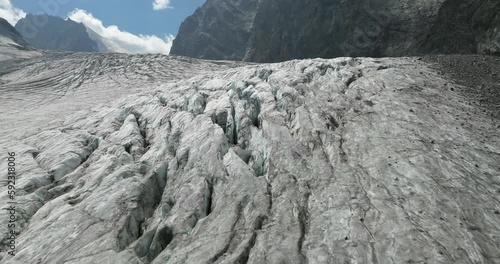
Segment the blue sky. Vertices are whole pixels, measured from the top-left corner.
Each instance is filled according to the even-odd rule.
[[[77,8],[81,9],[93,14],[96,18],[102,21],[105,26],[116,25],[122,30],[135,34],[141,34],[162,36],[166,34],[176,35],[181,22],[195,11],[197,7],[201,6],[206,0],[170,0],[170,8],[159,10],[153,10],[153,4],[154,0],[56,0],[11,0],[13,5],[27,13],[46,13],[44,9],[51,10],[57,10],[57,13],[49,12],[54,15],[66,18],[70,12]],[[58,8],[44,8],[44,3],[60,3]]]
[[[206,0],[0,0],[0,16],[14,25],[18,20],[23,18],[27,13],[56,15],[65,19],[69,17],[73,20],[84,24],[119,48],[120,52],[137,53],[169,53],[174,38],[183,20],[190,15],[199,7],[203,5]]]

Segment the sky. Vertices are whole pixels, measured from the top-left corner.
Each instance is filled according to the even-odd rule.
[[[69,17],[75,21],[83,23],[102,36],[120,45],[124,51],[132,53],[169,53],[172,42],[182,21],[206,1],[204,0],[88,0],[0,0],[0,16],[14,25],[20,19],[24,17],[26,13],[55,15],[65,19]]]

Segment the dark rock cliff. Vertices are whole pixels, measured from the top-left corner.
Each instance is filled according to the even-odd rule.
[[[271,62],[314,57],[365,56],[376,57],[447,53],[461,53],[500,54],[500,2],[496,0],[437,0],[433,1],[385,0],[336,0],[332,1],[318,0],[313,1],[299,0],[272,0],[248,1],[210,0],[182,24],[172,50],[172,54],[211,59],[231,59],[262,62]]]
[[[38,49],[86,52],[93,52],[97,51],[97,43],[90,38],[84,25],[80,23],[75,22],[70,19],[65,20],[58,17],[46,15],[33,15],[29,14],[24,18],[19,20],[15,27],[17,30],[29,44]]]
[[[500,55],[500,1],[496,0],[484,0],[480,1],[472,0],[446,0],[439,11],[436,22],[431,30],[427,35],[424,42],[421,47],[421,51],[429,51],[435,53],[478,53],[485,54]]]
[[[207,59],[227,59],[240,60],[244,56],[256,10],[259,1],[255,0],[230,0],[226,1],[214,0],[208,0],[202,8],[198,8],[193,15],[187,18],[182,24],[178,35],[174,42],[171,52],[173,54],[178,54]]]

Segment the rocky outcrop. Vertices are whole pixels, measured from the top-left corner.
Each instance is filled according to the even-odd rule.
[[[445,53],[486,54],[500,54],[500,2],[493,0],[452,0],[418,1],[402,0],[313,1],[265,0],[256,2],[253,6],[245,5],[238,1],[213,0],[208,2],[182,24],[172,50],[172,54],[202,58],[221,59],[232,59],[262,62],[273,62],[294,59],[322,57],[361,56],[379,57]],[[246,13],[231,15],[224,11],[229,4],[233,10],[245,7]],[[209,55],[199,50],[211,51]]]
[[[460,1],[454,0],[447,0],[443,4],[439,11],[436,22],[430,32],[426,37],[421,45],[421,50],[436,53],[475,53],[500,55],[500,2],[492,0],[475,1],[471,0],[464,0]]]
[[[222,59],[239,60],[244,56],[256,10],[259,0],[241,0],[231,1],[209,0],[202,7],[197,9],[193,15],[189,17],[182,23],[178,34],[173,43],[171,54],[182,55],[199,58],[208,59]]]
[[[59,17],[47,15],[36,15],[28,14],[26,17],[18,21],[15,27],[16,29],[30,45],[38,49],[67,51],[86,52],[94,52],[98,51],[98,46],[96,42],[89,37],[86,27],[83,24],[75,22],[70,19],[65,20]]]
[[[9,111],[14,129],[1,134],[1,155],[14,151],[20,163],[17,182],[18,219],[15,257],[5,254],[0,263],[326,263],[496,263],[500,260],[500,180],[500,146],[498,100],[483,104],[481,99],[469,95],[478,90],[457,79],[445,68],[414,58],[350,58],[297,60],[274,64],[239,65],[153,56],[92,55],[87,62],[78,54],[27,61],[24,67],[13,65],[2,71],[2,95],[10,98],[11,103],[0,107]],[[95,103],[96,98],[114,98],[119,94],[130,92],[129,87],[120,90],[120,82],[148,90],[103,105]],[[494,57],[477,57],[479,67],[489,67],[493,74],[500,64]],[[73,65],[69,76],[59,77],[52,65]],[[0,237],[3,253],[8,250],[7,225],[1,224]],[[4,89],[24,75],[30,78],[21,89]],[[35,123],[34,112],[48,113],[52,122]],[[2,185],[0,203],[3,208],[7,201],[7,187]],[[38,96],[45,99],[34,109],[25,106]],[[74,108],[72,98],[90,106]],[[157,79],[147,77],[164,74],[168,68],[175,72]],[[6,223],[9,215],[2,212],[0,223]],[[53,104],[61,96],[70,103]],[[7,171],[7,163],[1,162],[0,171]],[[200,75],[193,75],[193,67],[199,67]],[[59,90],[70,85],[71,92]],[[473,61],[455,58],[458,63]],[[57,81],[66,83],[60,87],[53,84]]]

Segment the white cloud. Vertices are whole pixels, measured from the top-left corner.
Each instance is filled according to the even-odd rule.
[[[14,26],[17,22],[19,20],[25,17],[27,14],[23,11],[19,9],[14,7],[10,1],[11,0],[0,0],[0,17],[1,17],[8,21],[10,24]]]
[[[156,10],[160,10],[169,8],[173,8],[170,5],[170,0],[155,0],[153,3],[153,9]]]
[[[158,53],[169,54],[173,42],[174,36],[170,35],[165,35],[165,38],[163,39],[154,35],[135,35],[125,31],[121,31],[117,26],[113,25],[105,27],[101,21],[93,16],[92,14],[84,10],[76,9],[67,16],[72,20],[82,23],[106,39],[115,43],[121,48],[129,53]]]

